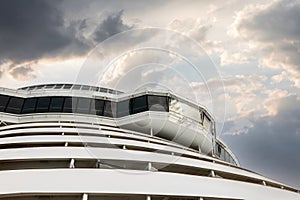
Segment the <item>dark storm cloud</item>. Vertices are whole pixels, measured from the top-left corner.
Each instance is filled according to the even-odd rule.
[[[111,36],[116,34],[130,29],[134,27],[125,24],[122,19],[123,11],[124,10],[122,10],[118,12],[111,15],[110,15],[99,24],[94,33],[94,40],[97,42],[101,42]]]
[[[17,63],[38,59],[42,57],[47,57],[73,55],[80,54],[87,50],[87,45],[76,37],[76,23],[71,24],[66,27],[62,11],[59,9],[60,1],[58,0],[47,1],[43,0],[29,0],[25,1],[13,0],[2,0],[0,8],[0,59]]]
[[[34,69],[29,63],[37,62],[40,58],[66,58],[71,56],[84,55],[93,47],[92,42],[98,43],[115,34],[133,28],[124,23],[122,19],[123,10],[107,16],[99,23],[91,34],[91,39],[86,38],[87,33],[85,30],[91,28],[86,19],[79,19],[72,21],[66,21],[64,17],[64,11],[59,0],[29,0],[25,1],[11,0],[2,0],[0,8],[0,63],[9,65],[9,74],[16,79],[23,79],[27,75],[32,78],[34,73]]]
[[[238,152],[238,156],[243,166],[267,175],[272,178],[274,178],[293,185],[298,188],[300,188],[300,175],[299,171],[300,165],[300,158],[299,154],[300,150],[300,101],[295,95],[279,100],[278,114],[275,116],[264,117],[254,121],[254,126],[246,133],[238,135],[223,135],[222,137],[232,148],[234,152]]]

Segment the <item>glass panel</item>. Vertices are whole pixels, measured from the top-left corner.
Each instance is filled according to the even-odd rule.
[[[74,112],[77,104],[77,98],[67,97],[66,97],[64,102],[63,111],[64,112],[70,113]]]
[[[35,89],[41,89],[45,87],[45,85],[40,85],[35,87],[37,88]]]
[[[61,89],[63,85],[64,84],[58,84],[53,88],[56,89]]]
[[[36,108],[36,112],[48,112],[49,108],[50,98],[46,97],[40,97],[42,98],[38,98],[38,100]]]
[[[66,85],[64,85],[63,89],[69,89],[74,85],[68,84]]]
[[[216,144],[216,152],[217,156],[221,157],[220,156],[221,154],[221,146],[218,144]]]
[[[91,88],[92,91],[97,91],[98,89],[99,88],[94,86],[92,87]]]
[[[221,148],[221,152],[220,157],[221,160],[225,161],[225,150],[222,146]]]
[[[25,99],[24,105],[23,108],[22,113],[26,114],[27,113],[34,113],[35,111],[36,104],[37,102],[37,98],[27,98],[29,99]]]
[[[35,86],[32,86],[28,87],[28,90],[33,90],[37,87]]]
[[[85,114],[89,114],[90,109],[90,105],[91,99],[87,98],[78,98],[78,100],[76,112],[79,113]]]
[[[121,117],[125,116],[130,115],[130,101],[128,100],[123,100],[125,101],[121,101],[117,103],[117,117]]]
[[[148,98],[148,107],[150,111],[160,111],[167,112],[169,111],[168,102],[168,98],[164,96],[159,96],[149,95]]]
[[[96,115],[103,116],[104,104],[104,100],[94,99],[92,99],[91,104],[91,109],[90,113]]]
[[[6,107],[9,100],[9,96],[4,95],[0,95],[0,112],[4,112]]]
[[[7,109],[6,107],[6,112],[11,113],[17,114],[21,113],[22,108],[24,101],[24,99],[22,98],[15,97],[11,97],[8,104]]]
[[[203,126],[206,130],[210,131],[211,127],[211,122],[209,118],[204,114],[203,125]]]
[[[172,98],[170,104],[170,109],[169,107],[170,111],[180,114],[178,115],[183,115],[187,117],[197,121],[200,122],[200,113],[198,109],[183,102],[181,102],[177,99]]]
[[[45,88],[49,89],[54,87],[54,84],[50,85],[46,85]]]
[[[77,90],[79,90],[81,87],[81,85],[74,85],[72,89]]]
[[[104,112],[104,116],[111,117],[116,117],[115,112],[116,114],[116,102],[105,101]]]
[[[90,90],[90,86],[82,86],[81,90]]]
[[[148,110],[147,100],[147,96],[143,95],[145,96],[142,96],[131,99],[132,109],[132,114],[133,114],[146,111]]]
[[[64,99],[63,97],[53,97],[52,96],[50,105],[49,110],[49,112],[61,112],[63,107]]]
[[[100,92],[108,93],[106,92],[109,91],[105,88],[100,88]]]

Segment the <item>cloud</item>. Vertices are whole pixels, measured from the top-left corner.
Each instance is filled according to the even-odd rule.
[[[289,79],[294,82],[294,86],[300,88],[300,59],[299,55],[300,51],[300,2],[293,0],[287,1],[275,1],[269,4],[263,4],[246,6],[243,10],[237,13],[235,20],[230,29],[229,33],[236,37],[243,39],[251,51],[255,53],[259,52],[260,57],[259,60],[260,65],[266,67],[276,69],[283,69],[290,75]]]
[[[116,34],[133,28],[133,27],[126,24],[122,21],[123,10],[120,11],[107,16],[107,18],[102,21],[97,27],[94,33],[93,34],[94,40],[99,43],[108,38]]]
[[[27,80],[36,77],[33,76],[35,69],[38,65],[28,65],[28,63],[38,63],[39,60],[46,59],[67,59],[73,57],[86,55],[93,47],[95,42],[100,42],[109,37],[115,34],[133,28],[122,21],[123,10],[109,15],[97,25],[88,23],[88,19],[78,19],[74,21],[69,20],[65,21],[64,11],[60,0],[49,1],[43,0],[31,0],[24,2],[20,2],[16,0],[5,0],[1,2],[0,13],[0,62],[3,70],[7,70],[14,79]],[[20,73],[21,71],[25,73],[22,76]],[[96,29],[91,28],[96,25]]]
[[[68,55],[79,54],[86,50],[87,46],[77,38],[74,23],[66,27],[62,12],[59,8],[60,1],[58,0],[51,1],[39,0],[20,1],[16,0],[6,0],[1,1],[0,14],[0,59],[12,61],[14,63],[20,63],[26,61],[35,60],[44,57],[49,57],[53,56],[62,57]]]
[[[300,99],[294,95],[277,99],[278,105],[275,116],[267,116],[251,121],[253,122],[252,126],[243,130],[237,135],[222,135],[222,138],[232,147],[233,151],[237,153],[240,160],[243,166],[253,170],[267,175],[271,177],[293,185],[299,188],[300,172],[299,174],[300,162],[300,156],[298,155],[300,151],[300,136],[299,132],[300,128]],[[226,123],[227,128],[233,125],[231,121]]]
[[[10,73],[10,74],[14,79],[21,80],[27,80],[35,78],[37,76],[34,73],[34,71],[30,64],[25,65],[12,68],[9,73]]]
[[[216,20],[215,18],[209,19],[202,19],[198,18],[196,19],[188,18],[186,19],[175,19],[167,26],[172,30],[174,30],[181,33],[182,34],[193,39],[194,40],[209,54],[216,53],[220,53],[224,51],[223,46],[221,41],[213,40],[206,39],[209,32],[213,27],[214,24]]]
[[[221,55],[221,61],[220,65],[223,66],[234,64],[245,64],[250,62],[250,61],[255,59],[255,55],[254,57],[253,52],[245,51],[245,50],[241,52],[231,53],[227,52],[229,51],[224,51]]]

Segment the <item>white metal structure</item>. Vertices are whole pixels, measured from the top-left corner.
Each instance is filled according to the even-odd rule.
[[[227,146],[216,137],[214,119],[205,108],[188,101],[167,91],[142,91],[132,94],[127,94],[109,89],[82,85],[52,84],[34,86],[13,90],[4,88],[0,88],[0,199],[15,200],[31,200],[38,199],[69,200],[78,199],[83,200],[106,199],[186,199],[219,200],[237,200],[241,199],[254,200],[262,199],[283,200],[300,200],[300,191],[240,167],[237,159]]]

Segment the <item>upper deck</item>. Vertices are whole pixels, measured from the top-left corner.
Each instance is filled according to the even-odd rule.
[[[116,90],[99,87],[84,85],[60,84],[47,84],[25,87],[15,90],[4,88],[0,88],[0,111],[2,115],[1,119],[7,123],[17,123],[21,121],[33,120],[27,116],[40,116],[39,121],[54,119],[59,115],[61,119],[76,115],[76,120],[83,121],[87,119],[84,116],[91,116],[98,122],[101,118],[101,122],[126,129],[136,131],[166,139],[193,149],[199,150],[203,154],[213,156],[238,166],[238,162],[234,155],[225,144],[216,138],[215,126],[215,122],[212,116],[205,107],[194,103],[169,91],[154,90],[143,90],[132,93],[125,93]],[[87,122],[91,122],[91,118],[89,117]],[[78,116],[83,116],[79,119]]]

